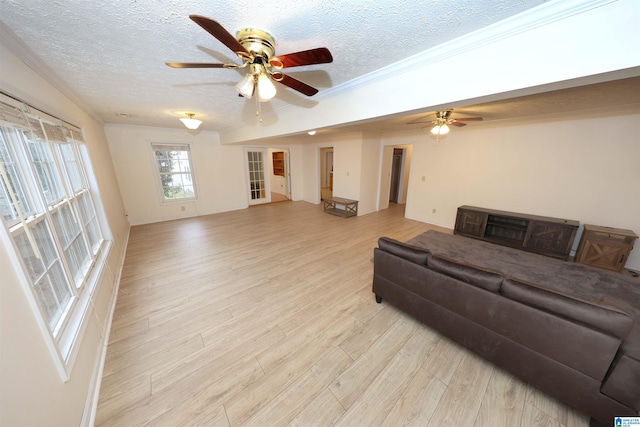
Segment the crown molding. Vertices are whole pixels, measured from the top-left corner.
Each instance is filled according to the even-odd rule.
[[[425,67],[443,60],[480,47],[494,43],[551,23],[618,1],[619,0],[553,0],[493,24],[444,43],[405,59],[321,92],[317,95],[316,99],[320,100],[350,91],[355,88],[402,74],[412,70]]]

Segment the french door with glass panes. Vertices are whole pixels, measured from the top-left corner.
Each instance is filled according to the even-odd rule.
[[[249,204],[252,205],[270,202],[270,193],[268,187],[268,178],[265,173],[265,162],[267,159],[267,150],[249,150],[246,152],[247,164],[247,169],[249,188]]]

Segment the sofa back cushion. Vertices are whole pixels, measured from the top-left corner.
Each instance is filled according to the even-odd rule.
[[[501,273],[475,266],[457,262],[454,260],[443,256],[433,255],[427,260],[427,266],[436,271],[470,284],[480,287],[493,292],[497,292],[500,288],[504,277]]]
[[[429,251],[412,246],[387,237],[381,237],[378,241],[378,245],[379,249],[410,261],[417,264],[425,265],[430,252]]]
[[[502,284],[501,293],[508,298],[577,322],[607,333],[622,339],[626,338],[633,325],[632,319],[625,313],[614,308],[592,302],[585,302],[563,294],[555,290],[546,289],[538,285],[514,279],[509,277]]]

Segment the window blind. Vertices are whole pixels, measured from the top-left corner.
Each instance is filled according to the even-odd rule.
[[[154,150],[161,151],[190,151],[190,147],[189,144],[182,144],[156,143],[152,143],[152,146]]]

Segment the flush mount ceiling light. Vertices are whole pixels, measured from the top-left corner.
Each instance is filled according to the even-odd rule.
[[[196,115],[193,113],[185,113],[188,117],[184,118],[180,118],[180,120],[188,129],[193,130],[197,129],[201,124],[203,122],[200,120],[192,118]]]
[[[308,131],[308,135],[312,136],[316,134],[317,131],[313,130],[312,131]]]

